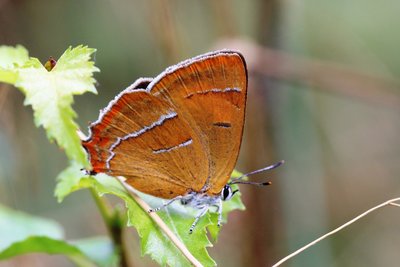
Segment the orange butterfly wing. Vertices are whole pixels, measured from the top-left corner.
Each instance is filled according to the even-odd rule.
[[[184,195],[190,191],[199,191],[207,178],[207,159],[199,139],[190,127],[170,104],[150,94],[142,89],[135,89],[131,87],[125,90],[102,112],[98,121],[91,125],[91,136],[82,143],[90,156],[90,162],[95,173],[103,172],[115,176],[123,176],[127,178],[127,183],[142,192],[163,198],[172,198],[179,195]]]
[[[152,94],[174,106],[190,125],[199,137],[204,150],[207,154],[209,174],[207,178],[206,185],[209,194],[214,195],[219,194],[229,179],[236,164],[240,148],[243,130],[247,92],[247,72],[244,58],[239,52],[227,50],[223,50],[207,54],[188,60],[169,68],[162,74],[154,79],[150,84],[147,90]]]
[[[191,191],[199,192],[204,191],[213,195],[219,194],[229,178],[236,163],[242,138],[247,90],[247,72],[244,59],[239,52],[225,50],[207,54],[188,60],[169,68],[153,80],[140,80],[117,96],[101,114],[99,120],[90,126],[91,136],[82,143],[90,156],[90,160],[95,173],[104,172],[115,176],[120,175],[126,177],[128,183],[142,192],[163,198],[170,198],[180,195],[184,195]],[[147,90],[135,89],[138,87],[143,88],[148,84]]]

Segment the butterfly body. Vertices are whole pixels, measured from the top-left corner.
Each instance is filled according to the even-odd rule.
[[[220,215],[222,210],[222,200],[227,200],[234,194],[227,183],[236,164],[242,139],[247,91],[247,72],[244,58],[239,52],[230,50],[221,50],[202,55],[182,62],[167,69],[155,78],[142,78],[123,91],[101,112],[98,120],[90,125],[90,136],[81,143],[88,153],[92,168],[91,173],[106,173],[113,176],[124,176],[128,184],[141,192],[169,200],[166,205],[180,199],[182,204],[191,206],[201,210],[194,223],[212,206],[216,206]]]

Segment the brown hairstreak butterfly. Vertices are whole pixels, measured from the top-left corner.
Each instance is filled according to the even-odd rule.
[[[230,50],[220,50],[195,57],[168,68],[155,78],[141,78],[119,94],[100,114],[99,119],[90,125],[90,136],[81,143],[88,153],[92,167],[91,174],[106,173],[113,176],[124,176],[128,184],[141,192],[169,200],[165,205],[149,211],[157,211],[178,199],[184,205],[190,205],[200,210],[190,230],[191,233],[200,217],[204,215],[212,205],[216,207],[219,213],[218,226],[221,221],[222,201],[230,199],[237,190],[233,191],[230,185],[237,183],[250,183],[258,185],[265,185],[270,183],[255,183],[243,181],[241,177],[228,182],[237,160],[241,143],[244,121],[247,91],[247,70],[244,58],[239,52]],[[252,174],[279,166],[282,162],[257,171]]]

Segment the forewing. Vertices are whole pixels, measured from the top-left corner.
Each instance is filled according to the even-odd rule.
[[[209,174],[205,187],[210,194],[219,194],[223,187],[229,179],[237,160],[242,138],[247,90],[247,72],[244,59],[239,52],[227,50],[222,50],[191,59],[169,68],[151,82],[147,90],[152,94],[163,100],[167,101],[178,110],[180,115],[186,120],[199,137],[204,150],[210,160],[208,164]]]
[[[142,192],[163,198],[171,198],[179,195],[183,195],[192,190],[199,191],[208,176],[208,160],[199,139],[190,126],[174,107],[167,102],[150,94],[144,90],[128,88],[116,97],[107,108],[103,110],[98,121],[90,126],[91,136],[82,143],[89,155],[91,164],[95,173],[103,172],[115,176],[123,176],[127,178],[127,182],[135,188]]]

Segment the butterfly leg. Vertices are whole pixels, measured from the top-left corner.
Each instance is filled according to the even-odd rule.
[[[219,227],[221,226],[222,218],[222,201],[220,198],[219,201],[217,205],[218,219],[218,221],[217,226]]]
[[[209,207],[207,204],[205,207],[201,209],[201,210],[196,217],[189,230],[189,234],[193,234],[192,233],[199,220],[207,211]]]
[[[149,213],[152,212],[156,212],[162,209],[163,209],[177,200],[183,199],[182,198],[182,196],[178,196],[174,198],[163,204],[163,205],[153,209],[149,209],[148,211]]]

